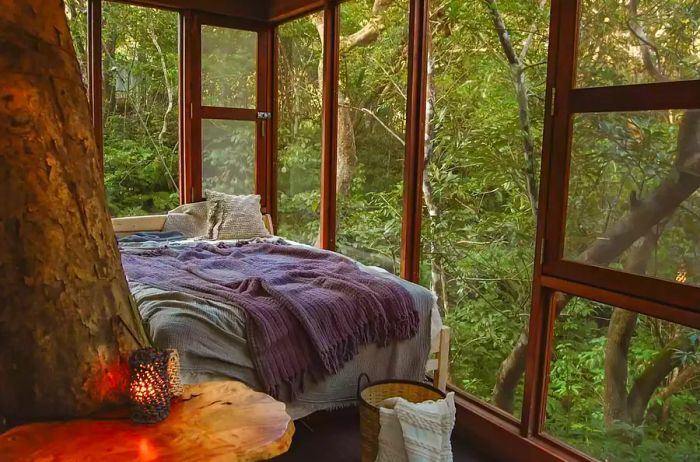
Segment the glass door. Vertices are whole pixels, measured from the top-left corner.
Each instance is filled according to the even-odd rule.
[[[243,24],[218,17],[199,15],[196,20],[193,48],[194,69],[192,87],[192,200],[196,201],[206,197],[206,191],[211,190],[231,194],[261,194],[265,209],[267,184],[264,165],[268,158],[268,148],[270,109],[267,61],[269,57],[268,49],[269,35],[268,30],[255,24]]]

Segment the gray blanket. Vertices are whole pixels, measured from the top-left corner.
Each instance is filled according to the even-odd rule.
[[[418,317],[408,292],[397,282],[361,271],[357,264],[337,254],[310,248],[264,243],[251,243],[240,247],[223,243],[216,245],[201,243],[191,248],[164,248],[144,251],[139,254],[124,254],[122,259],[128,280],[167,290],[177,291],[242,307],[248,316],[247,335],[252,356],[266,391],[276,397],[296,397],[301,393],[306,373],[317,379],[335,373],[350,359],[356,355],[360,346],[370,343],[385,345],[391,341],[404,340],[415,335],[418,325]]]

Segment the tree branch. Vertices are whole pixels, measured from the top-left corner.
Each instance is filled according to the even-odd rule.
[[[638,12],[639,0],[629,0],[628,8],[630,13],[630,18],[628,21],[628,27],[630,31],[641,43],[640,47],[641,49],[643,63],[647,71],[655,81],[660,82],[669,81],[668,77],[662,72],[660,65],[661,62],[658,49],[648,38],[644,29],[639,22],[639,16]],[[652,50],[656,56],[656,61],[652,56]]]
[[[163,116],[163,122],[161,130],[158,136],[158,141],[162,146],[168,128],[167,119],[173,108],[173,91],[168,74],[167,64],[156,34],[152,27],[149,27],[148,31],[153,44],[157,51],[160,58],[161,65],[167,96],[167,106]]]
[[[654,392],[672,370],[680,365],[680,356],[676,353],[679,351],[686,351],[693,348],[692,344],[687,335],[682,333],[660,352],[656,356],[636,380],[631,390],[627,401],[630,420],[635,424],[639,424],[643,421],[648,404]]]
[[[405,140],[402,138],[394,131],[379,118],[375,113],[370,110],[366,108],[360,108],[352,106],[345,104],[341,104],[341,108],[342,107],[358,111],[366,114],[370,116],[374,119],[395,139],[403,146],[405,146]]]
[[[372,11],[373,16],[361,29],[346,37],[341,37],[340,44],[340,49],[341,53],[357,47],[362,47],[367,46],[375,42],[383,29],[384,14],[396,0],[375,0]]]
[[[537,31],[538,22],[536,18],[531,25],[529,34],[523,44],[519,58],[520,63],[524,63],[530,48],[533,42],[535,34]],[[548,0],[540,0],[538,8],[538,12],[542,10],[546,5]]]

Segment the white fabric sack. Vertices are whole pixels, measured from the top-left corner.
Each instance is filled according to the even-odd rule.
[[[449,393],[444,400],[428,401],[421,403],[411,403],[402,398],[391,398],[380,403],[380,421],[379,446],[376,462],[452,462],[453,458],[450,438],[455,422],[456,409],[454,402],[454,393]]]
[[[408,462],[408,458],[403,440],[403,434],[401,426],[395,411],[391,409],[380,407],[380,432],[378,438],[378,452],[376,462]]]

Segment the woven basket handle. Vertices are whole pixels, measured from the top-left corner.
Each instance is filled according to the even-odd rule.
[[[363,373],[358,376],[357,389],[357,396],[358,400],[360,397],[360,393],[362,389],[361,387],[363,378],[366,380],[366,383],[368,386],[371,381],[367,373]]]

